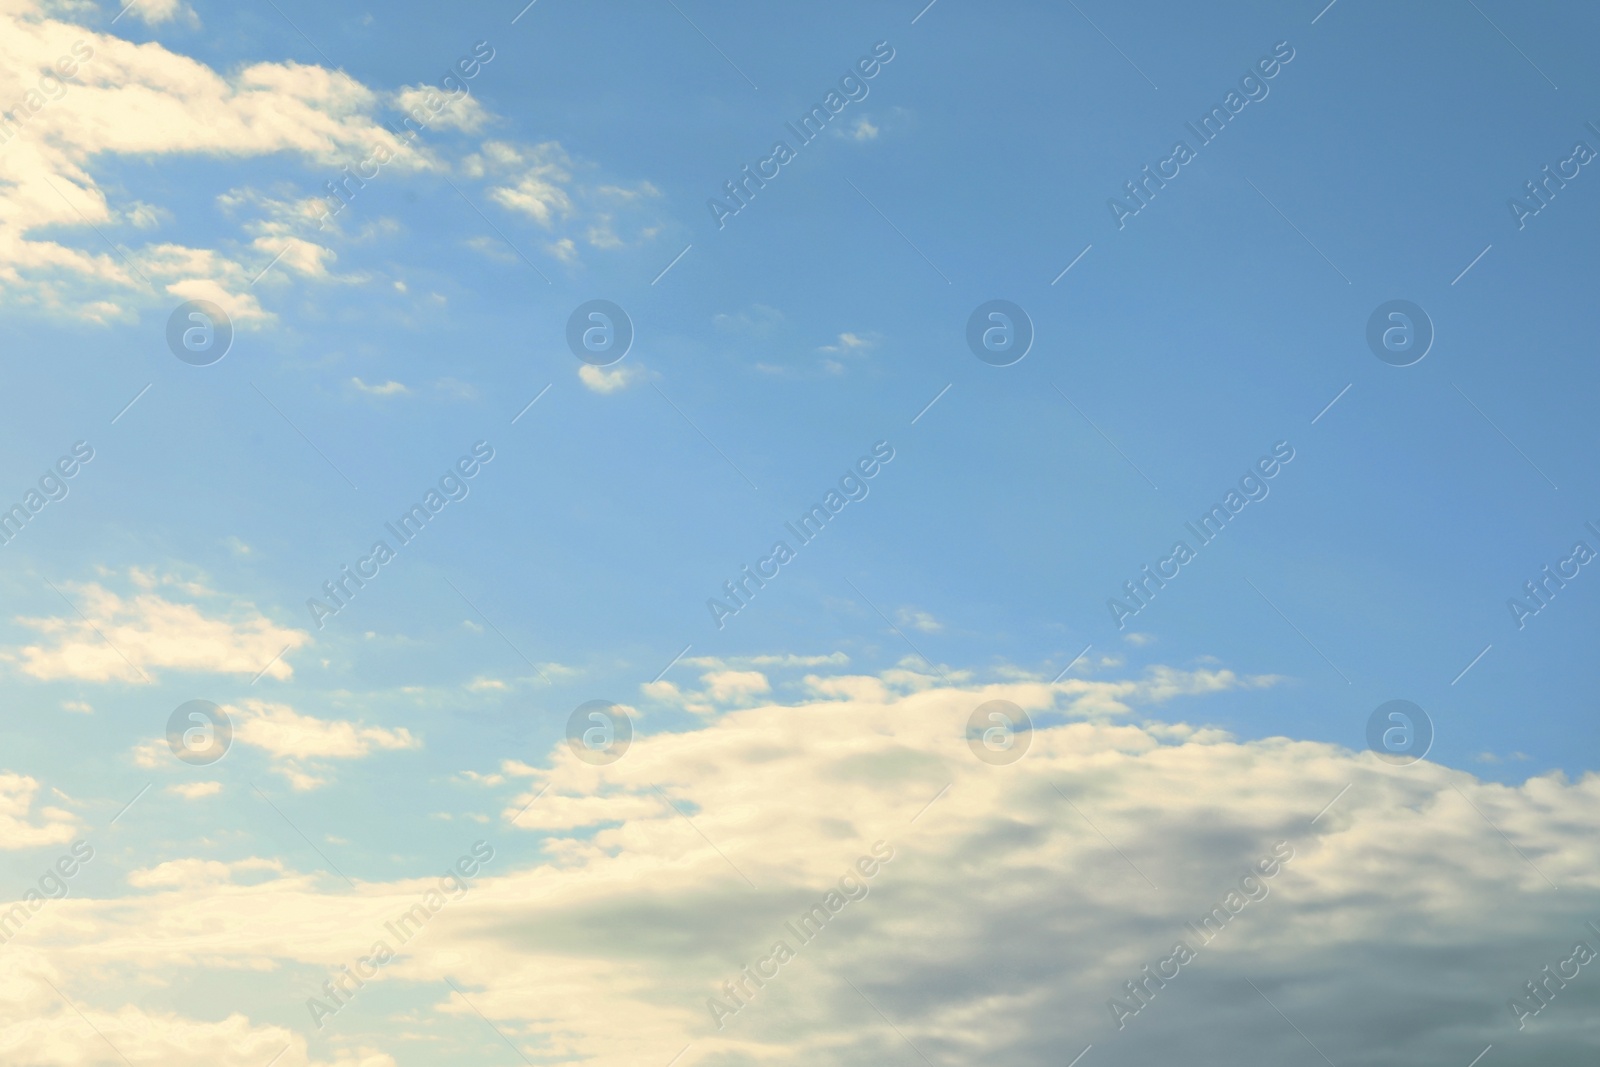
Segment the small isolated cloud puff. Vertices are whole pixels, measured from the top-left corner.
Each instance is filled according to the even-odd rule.
[[[489,119],[489,114],[477,100],[469,95],[446,97],[434,87],[426,85],[404,86],[394,95],[394,103],[399,111],[410,113],[420,110],[430,115],[429,125],[441,129],[452,129],[466,133],[476,133]],[[433,101],[444,100],[441,110],[434,112]]]
[[[817,351],[837,354],[856,353],[862,353],[876,346],[876,338],[864,336],[850,332],[843,332],[838,335],[834,344],[820,346]]]
[[[167,787],[166,791],[188,800],[197,800],[205,797],[220,794],[223,784],[219,781],[201,781],[196,782],[172,784]]]
[[[603,368],[588,364],[582,364],[578,370],[578,375],[583,385],[592,391],[603,395],[607,395],[623,389],[643,377],[643,369],[637,366],[624,366],[613,369]]]
[[[321,719],[299,713],[289,705],[250,699],[239,705],[226,705],[225,710],[234,718],[234,741],[263,749],[274,757],[354,759],[364,757],[376,750],[398,750],[421,748],[421,741],[404,728],[391,729],[342,720]]]
[[[388,380],[380,384],[369,384],[359,377],[351,377],[350,382],[357,390],[367,395],[379,397],[387,397],[411,393],[409,388],[402,383],[392,380]]]
[[[175,602],[150,589],[125,599],[97,583],[66,585],[77,612],[57,617],[18,617],[16,621],[43,634],[42,642],[0,651],[0,658],[18,664],[22,673],[42,681],[70,678],[90,682],[126,681],[152,685],[152,670],[163,668],[193,672],[265,674],[283,681],[293,676],[288,653],[312,642],[309,632],[276,625],[248,604],[238,605],[225,616],[209,614],[196,604]],[[135,572],[134,585],[140,585],[140,572]],[[204,595],[191,586],[190,595]]]
[[[944,624],[927,612],[903,607],[898,610],[897,617],[900,626],[908,626],[925,633],[936,633],[944,630]]]
[[[781,310],[758,303],[745,310],[733,313],[718,313],[713,315],[712,322],[716,329],[744,337],[763,338],[770,336],[787,322]]]

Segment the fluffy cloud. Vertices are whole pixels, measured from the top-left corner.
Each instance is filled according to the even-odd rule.
[[[402,112],[414,113],[421,109],[421,114],[429,115],[429,125],[441,129],[451,129],[469,133],[476,132],[489,121],[490,115],[477,100],[470,96],[447,97],[440,93],[437,87],[428,85],[405,86],[393,97],[396,108]],[[433,101],[446,100],[445,106],[434,115]]]
[[[311,642],[308,632],[279,626],[248,605],[239,605],[225,615],[210,614],[197,604],[171,601],[149,586],[150,578],[135,570],[132,581],[144,591],[125,598],[97,583],[66,585],[76,613],[49,617],[18,617],[17,621],[43,634],[42,642],[0,652],[0,657],[17,664],[22,673],[40,680],[68,678],[93,682],[120,681],[151,684],[155,669],[255,675],[263,671],[272,678],[287,679],[294,675],[287,654]],[[202,597],[207,591],[191,586],[185,592]]]
[[[404,728],[389,729],[341,720],[327,720],[301,714],[290,706],[258,700],[248,700],[223,707],[235,721],[234,736],[236,741],[263,749],[275,757],[352,759],[365,757],[375,750],[398,750],[420,748],[420,741]]]
[[[302,713],[286,704],[251,699],[221,706],[232,726],[232,742],[260,749],[271,758],[273,771],[285,777],[296,792],[310,790],[327,784],[332,775],[324,760],[359,760],[376,752],[421,749],[421,740],[404,727],[388,728],[340,719],[324,719]],[[135,764],[145,768],[172,767],[172,759],[166,738],[142,741],[132,749]],[[171,785],[168,790],[191,800],[218,793],[222,785],[215,781]]]
[[[621,390],[642,377],[645,371],[637,365],[617,367],[611,370],[585,363],[580,365],[577,373],[582,384],[593,392],[605,395]]]
[[[387,110],[425,107],[438,91],[422,84],[382,91],[359,83],[340,71],[292,62],[261,62],[223,73],[154,41],[140,44],[64,20],[69,12],[96,10],[88,5],[37,0],[0,2],[0,280],[8,304],[103,323],[130,321],[150,305],[170,307],[175,298],[213,300],[241,327],[260,326],[274,319],[259,295],[294,278],[328,285],[370,279],[333,273],[334,241],[346,235],[324,196],[324,184],[368,160],[390,173],[451,170],[439,146],[402,140],[379,120]],[[637,246],[659,234],[660,225],[643,214],[661,192],[649,183],[590,182],[559,144],[522,145],[490,140],[464,160],[460,171],[485,181],[488,200],[553,232],[545,246],[557,260],[575,260],[580,242],[598,250]],[[160,239],[161,228],[177,222],[190,234],[196,229],[196,207],[214,199],[203,190],[178,204],[153,205],[126,198],[97,176],[118,157],[177,160],[200,155],[232,161],[289,156],[312,168],[302,187],[263,192],[248,187],[219,191],[214,202],[239,228],[208,247]],[[428,119],[429,133],[474,134],[493,119],[470,95]],[[195,16],[180,0],[139,0],[127,14],[153,24]]]
[[[474,177],[500,177],[504,183],[490,187],[490,198],[506,209],[523,214],[549,229],[559,219],[571,214],[573,207],[566,186],[572,181],[571,162],[564,149],[554,141],[521,149],[507,142],[491,141],[484,144],[481,152],[470,157],[463,163],[466,173]]]
[[[351,377],[350,384],[359,391],[365,394],[378,397],[385,397],[408,394],[410,390],[402,383],[392,380],[388,380],[382,383],[368,383],[359,377]]]
[[[531,220],[554,236],[543,244],[547,252],[562,262],[573,262],[579,257],[579,240],[593,249],[610,250],[639,245],[659,234],[660,225],[643,217],[648,203],[662,195],[649,181],[628,187],[612,184],[593,185],[581,180],[580,173],[594,168],[574,160],[560,144],[552,141],[529,146],[503,141],[488,141],[462,162],[465,175],[486,182],[489,199],[503,209]]]
[[[77,818],[70,812],[57,807],[44,807],[34,814],[32,805],[40,784],[33,777],[0,771],[0,849],[24,849],[70,841],[76,832]]]
[[[226,75],[155,42],[139,44],[55,18],[42,3],[12,0],[0,6],[0,102],[10,113],[0,129],[0,278],[13,302],[79,316],[82,305],[102,321],[128,317],[130,309],[161,295],[215,299],[241,324],[267,318],[250,288],[259,271],[281,252],[281,268],[323,278],[332,250],[292,233],[320,212],[309,198],[261,205],[262,217],[245,225],[252,243],[234,254],[158,241],[130,249],[106,245],[123,221],[141,229],[159,225],[166,212],[137,202],[115,206],[93,176],[100,157],[210,156],[236,159],[291,153],[332,171],[381,147],[395,154],[391,167],[434,170],[439,163],[420,145],[406,150],[378,120],[379,95],[340,73],[296,63],[257,63]],[[139,0],[131,14],[156,23],[187,11],[176,0]],[[220,203],[227,209],[241,194],[224,194]]]
[[[156,25],[182,17],[193,25],[198,25],[198,18],[192,10],[180,0],[135,0],[126,5],[127,16],[137,18],[151,25]]]
[[[220,793],[222,789],[222,783],[214,780],[169,785],[166,790],[187,800],[195,800]]]
[[[417,1017],[493,1024],[529,1058],[602,1064],[751,1062],[837,1065],[1067,1062],[1092,1043],[1092,1062],[1321,1062],[1308,1041],[1335,1063],[1466,1064],[1487,1045],[1529,1062],[1578,1063],[1595,1048],[1589,1020],[1600,986],[1586,970],[1520,1032],[1506,1002],[1546,965],[1566,958],[1600,911],[1600,777],[1541,776],[1510,787],[1427,762],[1400,769],[1336,745],[1271,738],[1239,743],[1216,729],[1151,719],[1152,708],[1180,693],[1218,697],[1252,682],[1225,670],[1156,669],[1140,679],[943,684],[902,667],[877,676],[810,676],[831,698],[730,708],[686,731],[637,735],[623,759],[597,768],[556,744],[544,768],[511,761],[474,779],[505,794],[497,857],[383,972],[383,984],[422,997]],[[199,976],[215,966],[259,975],[260,1003],[278,1003],[291,971],[313,992],[330,963],[368,954],[387,921],[415,903],[432,878],[344,886],[287,875],[257,881],[177,855],[137,874],[148,889],[134,899],[64,901],[35,920],[22,964],[7,977],[7,1019],[64,1019],[36,978],[68,959],[98,976],[77,991],[112,1040],[142,1024],[154,1042],[195,1023],[128,1006],[112,978]],[[1037,724],[1019,761],[994,766],[969,749],[966,724],[975,707],[994,698],[1017,702]],[[1141,1001],[1127,990],[1182,940],[1195,955]],[[894,859],[839,887],[875,842]],[[815,903],[827,921],[809,941],[789,929]],[[1216,907],[1227,919],[1209,940],[1190,929]],[[771,950],[780,939],[796,954],[771,975]],[[234,1021],[241,1045],[274,1028]],[[466,1055],[435,1033],[436,1063]],[[515,861],[513,845],[536,836],[540,853]],[[21,1020],[0,1031],[0,1048],[16,1046]],[[764,986],[742,978],[743,968],[763,960]],[[1108,1006],[1116,998],[1140,1009],[1119,1019]],[[740,1010],[715,1020],[708,997]],[[448,972],[470,1005],[439,981]],[[746,703],[750,684],[726,695]],[[1271,877],[1256,865],[1277,855]]]

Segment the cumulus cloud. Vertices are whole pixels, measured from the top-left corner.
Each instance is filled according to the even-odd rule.
[[[237,705],[226,705],[225,709],[235,718],[234,737],[236,741],[258,747],[277,757],[354,759],[363,757],[375,750],[394,750],[418,748],[421,742],[404,728],[389,729],[341,720],[320,719],[300,713],[288,705],[256,700],[246,700]]]
[[[243,204],[256,213],[243,226],[248,243],[235,252],[157,240],[136,246],[107,245],[94,228],[117,237],[120,223],[155,234],[169,211],[133,200],[118,204],[96,178],[100,166],[116,157],[241,159],[287,153],[330,171],[381,149],[394,155],[389,166],[402,170],[438,169],[441,165],[423,145],[404,146],[378,119],[381,95],[338,72],[293,62],[252,64],[225,74],[156,42],[137,43],[56,18],[60,5],[14,0],[0,6],[0,100],[9,112],[0,132],[0,273],[8,300],[17,305],[108,322],[129,319],[141,305],[174,297],[215,300],[242,326],[270,319],[250,287],[262,269],[278,255],[281,268],[327,280],[331,249],[296,232],[321,211],[311,198],[275,199],[246,190],[224,195],[218,202],[226,211]],[[129,14],[155,24],[189,12],[178,0],[139,0]],[[69,80],[41,73],[51,68],[72,72]]]
[[[287,654],[311,642],[308,632],[279,626],[246,603],[215,614],[199,604],[172,601],[153,588],[150,576],[136,570],[131,573],[132,584],[144,590],[126,598],[97,583],[65,585],[76,611],[59,616],[18,617],[17,621],[43,635],[40,642],[0,652],[24,674],[43,681],[68,678],[91,682],[123,681],[144,684],[154,683],[153,671],[164,668],[194,672],[264,674],[286,680],[294,675]],[[207,591],[189,584],[189,595],[202,598]],[[162,584],[185,585],[177,579],[168,579]]]
[[[494,1023],[527,1058],[612,1064],[681,1062],[864,1065],[898,1062],[1025,1064],[1068,1061],[1092,1043],[1094,1062],[1322,1062],[1308,1042],[1337,1064],[1468,1062],[1487,1045],[1524,1062],[1579,1063],[1594,1050],[1589,1021],[1600,987],[1571,982],[1520,1032],[1507,1004],[1545,965],[1564,960],[1600,913],[1600,777],[1547,775],[1505,786],[1429,762],[1398,768],[1333,744],[1270,738],[1242,742],[1213,727],[1154,718],[1161,703],[1185,692],[1219,703],[1256,676],[1160,667],[1139,678],[927,684],[902,666],[878,675],[810,676],[828,696],[783,705],[749,700],[759,685],[718,678],[729,703],[691,727],[637,735],[621,760],[597,767],[558,742],[539,766],[515,760],[464,777],[503,794],[496,857],[384,971],[382,981],[414,991],[430,1015]],[[140,870],[141,896],[63,901],[34,921],[39,934],[4,986],[3,1049],[29,1018],[59,1019],[38,979],[67,960],[97,976],[75,990],[114,1041],[144,1024],[153,1042],[190,1023],[133,1008],[106,976],[141,974],[173,981],[219,965],[260,977],[261,997],[280,998],[288,974],[314,992],[331,961],[356,960],[436,877],[343,885],[171,856]],[[1035,722],[1022,757],[1006,765],[980,760],[969,745],[968,719],[982,702],[1013,701]],[[1181,940],[1193,956],[1140,999],[1127,987],[1169,958]],[[272,1027],[239,1016],[233,1027],[241,1047]],[[539,842],[537,854],[514,860],[513,839]],[[443,973],[468,994],[470,1005],[438,981]],[[795,955],[773,970],[778,941]]]
[[[263,750],[274,759],[274,770],[285,777],[296,791],[312,790],[329,782],[331,775],[323,760],[351,760],[364,758],[377,751],[394,751],[421,748],[421,741],[404,727],[388,728],[340,719],[324,719],[301,713],[288,705],[253,699],[223,706],[233,721],[233,741]]]
[[[580,365],[577,373],[582,384],[593,392],[606,395],[619,391],[643,377],[643,369],[637,365],[611,368],[602,368],[586,363]]]

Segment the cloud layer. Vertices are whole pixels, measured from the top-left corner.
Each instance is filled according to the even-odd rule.
[[[1239,743],[1217,730],[1149,718],[1150,709],[1181,694],[1211,701],[1250,683],[1225,671],[1154,670],[1143,679],[940,683],[905,666],[883,675],[808,675],[800,702],[778,705],[747,671],[704,659],[707,715],[695,729],[637,736],[623,759],[597,768],[558,744],[544,769],[511,761],[472,778],[501,803],[499,824],[482,832],[499,854],[374,981],[416,988],[433,1018],[468,1020],[479,1010],[532,1058],[612,1064],[667,1061],[688,1046],[680,1063],[878,1064],[892,1062],[1028,1064],[1069,1060],[1090,1044],[1093,1062],[1321,1062],[1316,1049],[1338,1064],[1467,1062],[1489,1043],[1550,1063],[1578,1062],[1600,984],[1573,983],[1521,1032],[1507,1002],[1547,964],[1566,958],[1600,910],[1596,844],[1600,780],[1544,776],[1510,788],[1427,762],[1402,769],[1336,746],[1275,738]],[[70,956],[84,973],[196,975],[217,967],[259,974],[260,996],[309,998],[328,967],[370,954],[392,918],[416,903],[430,879],[345,885],[261,863],[234,865],[180,856],[137,874],[138,898],[64,901],[19,939],[40,976]],[[1021,760],[998,766],[975,757],[965,725],[978,704],[1012,700],[1037,724]],[[879,842],[895,856],[805,941],[794,924]],[[113,1042],[136,1027],[180,1029],[179,1021],[143,1018],[99,984],[76,986]],[[11,979],[6,1015],[50,1014],[27,967]],[[359,996],[327,1028],[359,1040],[377,1021]],[[38,1063],[80,1063],[59,1026]],[[1146,978],[1166,965],[1181,940],[1193,955],[1161,985]],[[239,1021],[231,1036],[253,1049],[274,1029]],[[542,840],[541,859],[510,861],[531,834]],[[301,1067],[315,1046],[293,1045],[281,1063]],[[795,955],[770,977],[777,942]],[[748,965],[770,975],[761,988],[741,976]],[[1194,928],[1220,907],[1211,938]],[[472,1005],[440,983],[447,973]]]

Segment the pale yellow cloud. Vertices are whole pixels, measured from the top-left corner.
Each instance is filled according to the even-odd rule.
[[[73,679],[91,682],[119,681],[150,685],[160,669],[194,672],[256,674],[287,680],[294,674],[289,655],[312,641],[309,632],[277,625],[247,604],[214,613],[201,605],[170,600],[154,589],[123,597],[98,583],[67,583],[64,588],[76,611],[55,616],[19,617],[17,621],[42,634],[41,642],[1,651],[0,656],[16,664],[20,672],[39,680]]]
[[[603,368],[584,363],[578,367],[578,375],[582,384],[592,391],[604,395],[619,391],[643,377],[643,369],[636,365],[626,365],[613,368]]]
[[[21,849],[68,842],[78,833],[78,819],[72,812],[53,806],[34,808],[34,800],[39,787],[39,782],[30,776],[0,771],[0,849]]]
[[[1220,1034],[1272,1062],[1305,1062],[1305,1041],[1248,988],[1248,977],[1337,1062],[1437,1063],[1437,1050],[1519,1040],[1504,1001],[1576,937],[1600,896],[1600,777],[1541,776],[1513,787],[1426,762],[1402,769],[1336,745],[1272,737],[1242,742],[1206,725],[1148,721],[1151,712],[1180,693],[1215,699],[1255,683],[1224,670],[1163,670],[1085,690],[1081,680],[922,685],[903,669],[811,683],[830,698],[740,708],[747,686],[696,728],[639,734],[619,761],[596,767],[555,739],[542,760],[509,760],[466,776],[503,793],[500,823],[481,832],[498,849],[461,898],[444,901],[378,981],[422,999],[414,1024],[440,1016],[481,1027],[480,1011],[527,1056],[608,1066],[678,1060],[683,1067],[734,1062],[844,1065],[912,1058],[907,1040],[938,1062],[1031,1063],[1039,1049],[1165,1062]],[[180,984],[225,967],[233,990],[252,989],[230,1035],[250,1050],[288,1035],[263,1022],[265,1004],[310,997],[331,968],[369,953],[395,916],[414,906],[468,844],[464,839],[410,879],[383,882],[234,868],[216,858],[171,854],[141,868],[136,898],[61,900],[34,919],[0,985],[1,1049],[22,1047],[18,1034],[76,1051],[92,1036],[61,1024],[47,1035],[29,1019],[66,1020],[41,977],[58,981],[113,1041],[146,1027],[137,1052],[187,1067],[194,1059],[160,1057],[186,1028],[220,1025],[143,1011],[131,975]],[[1122,1034],[1109,1020],[1105,1004],[1150,965],[1275,848],[1284,856],[1261,899],[1239,913]],[[977,759],[966,738],[973,709],[995,698],[1013,701],[1040,723],[1020,760],[1003,766]],[[868,891],[805,945],[786,928],[879,841],[894,856],[868,877]],[[719,1028],[706,1003],[782,938],[800,954]],[[1405,1014],[1411,1036],[1397,1047],[1383,1021],[1419,987],[1451,1010]],[[1564,1025],[1557,1000],[1548,1032],[1576,1039],[1586,1018],[1577,999]],[[96,1053],[30,1052],[42,1064],[89,1064]],[[466,1054],[429,1029],[443,1063]],[[443,973],[469,994],[470,1006],[439,980]],[[68,966],[97,980],[73,985]],[[1437,982],[1442,952],[1451,980]]]
[[[138,43],[51,16],[54,6],[28,0],[10,0],[0,7],[0,96],[13,121],[0,126],[0,278],[11,301],[73,315],[92,298],[99,321],[127,318],[140,303],[172,303],[172,297],[215,300],[240,325],[268,319],[250,287],[256,275],[282,250],[279,269],[323,277],[332,251],[304,236],[290,236],[294,214],[308,215],[307,200],[283,210],[264,205],[261,218],[244,227],[254,242],[242,257],[158,241],[120,253],[105,249],[89,226],[110,227],[125,213],[135,223],[160,225],[162,212],[132,200],[117,205],[93,173],[102,157],[210,156],[235,159],[289,152],[335,173],[344,163],[370,158],[379,147],[394,156],[388,166],[404,170],[438,169],[441,165],[420,143],[406,147],[378,121],[379,94],[338,72],[297,63],[259,63],[225,74],[156,42]],[[176,0],[140,0],[129,16],[162,22],[188,11]],[[70,82],[42,71],[71,71]]]
[[[213,780],[169,785],[166,791],[182,797],[187,800],[195,800],[219,794],[222,789],[222,782]]]
[[[299,713],[289,705],[251,699],[223,706],[233,720],[234,741],[263,749],[274,757],[352,759],[364,757],[375,750],[398,750],[420,748],[422,743],[405,728],[386,728],[336,719],[322,719]]]

